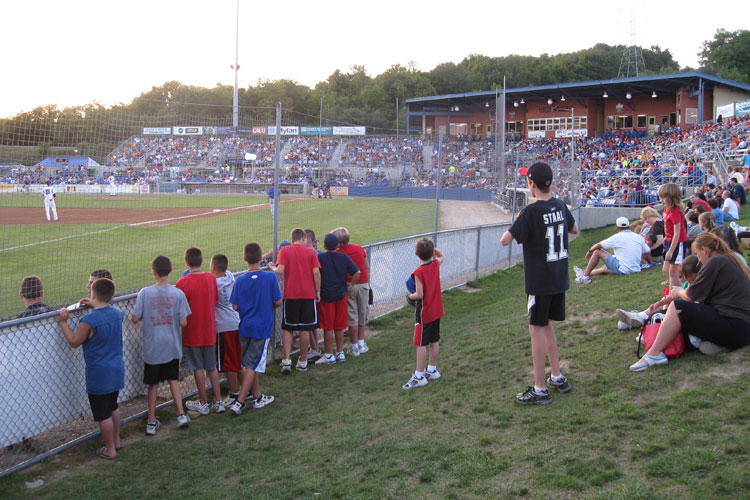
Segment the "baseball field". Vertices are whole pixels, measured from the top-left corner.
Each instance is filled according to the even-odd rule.
[[[11,319],[25,308],[18,293],[23,276],[36,275],[43,279],[44,302],[52,307],[73,303],[85,295],[88,276],[93,270],[104,268],[112,272],[119,295],[137,291],[151,282],[150,260],[161,253],[172,259],[174,269],[172,278],[175,282],[183,268],[183,251],[190,246],[200,246],[206,259],[217,253],[227,254],[232,271],[243,269],[242,254],[245,243],[257,240],[265,251],[270,250],[273,240],[273,222],[265,195],[151,194],[110,196],[60,193],[57,197],[58,222],[46,221],[41,195],[3,192],[0,196],[0,320]],[[353,242],[363,244],[434,230],[435,201],[373,198],[320,200],[290,196],[282,196],[279,214],[279,240],[288,239],[290,231],[296,227],[312,229],[321,236],[338,226],[345,226],[351,231]]]

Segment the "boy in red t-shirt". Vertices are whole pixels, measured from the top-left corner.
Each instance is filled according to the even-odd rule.
[[[203,415],[209,415],[211,407],[208,402],[205,382],[207,374],[212,386],[214,395],[213,408],[217,414],[226,411],[222,402],[215,352],[216,336],[215,308],[218,301],[218,292],[215,275],[201,271],[202,253],[199,248],[192,247],[185,250],[185,263],[189,273],[177,281],[176,286],[185,294],[192,313],[187,319],[187,324],[182,330],[183,355],[193,370],[195,381],[199,395],[199,401],[188,401],[185,406]]]
[[[292,245],[281,248],[278,253],[276,265],[270,264],[269,268],[278,275],[283,275],[284,279],[282,314],[282,326],[283,334],[282,339],[283,357],[281,365],[282,374],[291,374],[291,361],[290,357],[293,339],[293,331],[300,331],[300,354],[296,367],[297,371],[307,372],[307,354],[310,336],[309,332],[318,328],[317,304],[320,300],[320,266],[316,250],[305,245],[305,230],[298,228],[291,232]]]
[[[416,360],[416,369],[409,381],[401,387],[406,390],[427,385],[429,380],[436,380],[441,376],[436,366],[439,350],[439,339],[440,319],[444,314],[441,291],[440,276],[440,267],[444,260],[444,255],[434,247],[434,243],[430,239],[423,238],[417,242],[415,254],[419,257],[421,264],[412,274],[415,286],[415,292],[409,294],[408,299],[415,301],[415,319],[414,342],[417,351]],[[429,344],[429,364],[425,373],[425,364]]]

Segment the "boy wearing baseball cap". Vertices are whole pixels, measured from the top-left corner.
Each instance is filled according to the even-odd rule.
[[[629,221],[626,217],[620,217],[615,220],[618,233],[592,246],[586,253],[587,266],[585,271],[574,265],[574,270],[577,276],[576,283],[588,284],[592,282],[590,276],[610,274],[629,274],[641,271],[641,262],[644,254],[650,254],[650,248],[642,236],[630,230]],[[614,249],[614,256],[605,250]],[[599,262],[603,263],[602,267],[596,268]]]
[[[319,255],[318,259],[322,267],[321,274],[321,300],[318,304],[320,326],[324,331],[325,355],[316,361],[316,364],[332,364],[347,360],[343,351],[343,342],[344,332],[348,327],[347,294],[348,290],[359,277],[360,272],[350,257],[342,253],[337,252],[339,240],[335,234],[329,232],[324,239],[324,244],[326,252]],[[332,353],[334,334],[336,343],[336,356]],[[352,282],[348,283],[348,275],[352,275]]]
[[[548,404],[552,402],[546,385],[556,388],[561,392],[569,392],[571,387],[567,379],[561,374],[556,336],[550,320],[561,321],[565,319],[565,293],[569,287],[568,254],[568,233],[578,234],[578,227],[576,221],[566,205],[552,195],[550,190],[553,179],[552,169],[546,164],[539,162],[526,169],[522,169],[522,175],[526,175],[529,188],[536,201],[523,209],[511,227],[501,238],[501,244],[506,247],[514,239],[523,246],[525,287],[534,372],[534,384],[515,397],[520,404]],[[551,376],[545,381],[545,358],[549,358]]]

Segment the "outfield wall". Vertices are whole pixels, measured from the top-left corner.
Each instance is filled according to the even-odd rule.
[[[347,189],[347,195],[355,197],[404,198],[421,199],[436,199],[436,187],[382,187],[378,186],[370,187],[358,187],[354,186]],[[476,201],[483,201],[490,202],[493,198],[494,190],[482,189],[441,188],[439,192],[441,200]]]
[[[75,442],[98,434],[98,428],[91,418],[85,383],[85,366],[81,349],[73,350],[68,345],[57,322],[57,311],[34,317],[14,320],[0,325],[0,384],[3,391],[3,403],[0,407],[0,447],[10,447],[0,457],[0,475],[20,469],[58,452]],[[444,285],[460,283],[505,267],[520,257],[522,248],[514,242],[510,247],[501,247],[498,240],[507,228],[507,224],[462,229],[406,237],[365,246],[370,262],[370,283],[374,293],[374,308],[382,312],[404,306],[405,281],[418,263],[414,255],[415,242],[423,236],[434,236],[438,248],[447,256],[440,273]],[[125,388],[119,392],[124,421],[144,416],[146,387],[142,382],[143,365],[142,326],[129,321],[136,295],[115,298],[113,305],[123,311],[123,354],[125,362]],[[183,395],[192,395],[195,391],[192,374],[183,367],[181,385]],[[74,331],[86,311],[71,311],[69,324]],[[161,386],[159,396],[169,401],[171,396],[165,383]],[[276,342],[281,338],[280,317],[277,317]],[[64,438],[53,441],[49,435],[53,429]],[[31,437],[36,446],[23,445]],[[268,370],[278,369],[275,363],[270,363]]]

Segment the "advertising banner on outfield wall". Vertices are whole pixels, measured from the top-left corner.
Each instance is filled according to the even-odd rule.
[[[734,116],[734,103],[716,107],[716,112],[715,117],[716,119],[720,115],[725,119]]]
[[[322,127],[318,126],[319,127],[313,126],[304,126],[300,128],[300,135],[332,135],[333,131],[333,128],[329,126]]]
[[[173,135],[203,135],[203,127],[197,126],[181,126],[179,127],[173,127]]]
[[[142,135],[171,135],[172,131],[172,127],[142,127]]]
[[[741,102],[735,103],[735,114],[739,116],[742,115],[749,114],[750,112],[750,100],[746,100]]]
[[[350,189],[346,186],[331,186],[331,188],[330,188],[332,196],[348,196],[348,189]]]
[[[264,126],[253,126],[252,129],[252,135],[267,135],[269,134],[268,129],[268,127]]]
[[[333,131],[333,135],[354,136],[364,136],[366,132],[366,127],[332,127]]]
[[[285,136],[295,136],[299,135],[299,126],[281,126],[280,129],[280,135]],[[268,135],[276,135],[276,126],[268,126]]]

